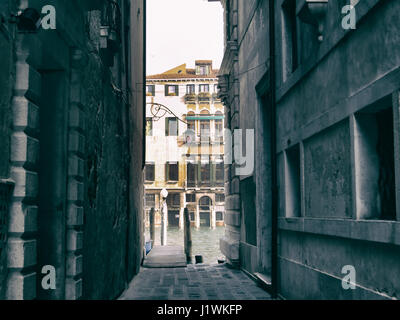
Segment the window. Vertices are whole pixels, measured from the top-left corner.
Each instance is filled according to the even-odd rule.
[[[207,140],[209,138],[210,134],[210,121],[208,120],[200,120],[200,135],[202,139]]]
[[[145,206],[148,207],[155,207],[155,194],[146,194],[145,197]]]
[[[223,120],[221,119],[216,119],[215,122],[215,140],[218,141],[223,141]],[[220,111],[216,112],[215,116],[220,117],[224,116],[221,114],[223,113],[219,112]]]
[[[186,120],[187,124],[187,131],[191,131],[190,135],[191,134],[195,134],[195,121],[193,120],[187,120],[189,119]],[[189,112],[187,115],[187,117],[193,117],[195,116],[194,112]]]
[[[215,168],[215,177],[217,184],[223,184],[224,182],[224,163],[222,162],[218,163],[216,163]]]
[[[195,94],[195,86],[194,84],[190,84],[186,86],[186,94]]]
[[[195,132],[195,121],[193,120],[188,120],[187,123],[187,130],[193,130],[191,131]]]
[[[155,85],[147,85],[146,88],[146,95],[149,96],[154,96],[155,94]]]
[[[202,93],[209,93],[209,85],[207,84],[202,84],[200,85],[199,86],[199,92]]]
[[[301,217],[301,208],[300,185],[300,148],[298,144],[285,151],[286,158],[285,179],[286,190],[285,197],[286,217]]]
[[[210,72],[210,66],[208,65],[197,65],[196,68],[196,74],[198,75],[202,75],[204,76],[209,74]]]
[[[146,118],[146,136],[152,136],[153,134],[153,119],[151,118]]]
[[[355,115],[354,120],[354,162],[355,166],[357,218],[361,219],[396,220],[395,168],[394,141],[394,126],[392,102],[390,96],[383,99],[371,107],[365,109]]]
[[[217,193],[216,195],[215,193],[215,201],[219,203],[224,202],[225,200],[225,194],[221,193]]]
[[[285,81],[287,76],[292,73],[297,69],[299,57],[298,52],[298,31],[296,9],[296,0],[286,0],[282,6],[283,20],[283,36],[282,34],[283,42],[283,58],[284,80]]]
[[[196,198],[195,194],[186,194],[186,202],[191,203],[192,203],[196,202]]]
[[[178,96],[179,94],[179,89],[178,85],[165,85],[165,96]]]
[[[203,186],[207,186],[210,185],[210,164],[208,163],[202,163],[201,166],[200,170],[201,180],[200,178],[201,183]]]
[[[175,182],[179,180],[179,170],[178,163],[174,162],[170,162],[166,164],[166,181],[171,181]]]
[[[178,136],[178,119],[175,117],[168,117],[166,118],[165,119],[166,123],[165,128],[165,135],[168,136]]]
[[[205,211],[209,211],[210,209],[211,203],[211,199],[207,196],[203,196],[199,201],[200,208],[198,209]]]
[[[210,135],[210,120],[208,119],[203,119],[205,120],[200,120],[200,135],[201,139],[203,139],[208,140],[208,139]],[[206,110],[202,110],[200,116],[202,117],[209,118],[210,116],[209,112]]]
[[[155,164],[153,163],[146,163],[145,170],[145,181],[148,182],[154,182],[155,178]]]
[[[192,210],[190,213],[189,211],[190,216],[190,220],[193,221],[195,221],[195,214]]]
[[[217,213],[216,211],[216,220],[218,221],[222,221],[224,220],[223,216],[223,212],[218,211]]]
[[[197,165],[192,163],[187,163],[187,186],[190,187],[194,187],[196,184],[196,175]]]
[[[167,198],[167,205],[170,207],[180,207],[180,194],[178,193],[170,193]]]

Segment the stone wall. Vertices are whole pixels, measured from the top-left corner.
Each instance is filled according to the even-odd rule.
[[[348,1],[328,1],[322,37],[318,38],[318,30],[301,20],[299,16],[287,17],[284,9],[292,0],[275,1],[276,92],[276,119],[270,119],[271,109],[269,95],[268,1],[221,1],[226,11],[226,48],[220,76],[221,94],[225,105],[229,128],[255,129],[255,171],[253,176],[234,177],[235,164],[226,168],[227,235],[221,241],[221,247],[228,260],[239,261],[240,267],[257,276],[261,273],[269,275],[271,268],[271,218],[272,211],[271,160],[276,156],[277,168],[278,217],[278,291],[283,297],[291,299],[388,299],[399,298],[400,280],[395,270],[399,269],[399,247],[400,181],[399,88],[400,62],[397,20],[400,10],[399,3],[375,0],[358,2],[356,6],[357,26],[356,30],[343,30],[341,23],[341,9]],[[342,286],[342,268],[349,265],[356,269],[356,290],[344,290]],[[297,64],[292,65],[291,39],[288,19],[296,19],[298,43]],[[271,120],[275,122],[277,153],[271,155]],[[256,216],[251,212],[253,197],[249,191],[254,182],[256,187],[255,196]],[[257,239],[248,235],[253,231],[256,223]]]
[[[0,150],[2,150],[2,156],[0,159],[0,186],[1,190],[0,201],[0,300],[5,298],[6,290],[7,266],[7,257],[6,246],[7,240],[8,212],[9,198],[6,190],[8,189],[5,180],[9,179],[10,161],[10,149],[13,111],[11,102],[12,100],[12,85],[14,81],[15,74],[13,48],[14,44],[14,27],[8,26],[4,23],[0,23],[0,114]],[[0,4],[0,10],[4,16],[8,16],[12,9],[11,1],[2,1]]]
[[[398,36],[396,17],[400,11],[399,3],[380,1],[359,2],[356,7],[357,19],[357,30],[345,31],[341,26],[340,6],[345,3],[328,2],[323,41],[308,54],[308,58],[300,57],[299,67],[284,80],[283,60],[278,58],[277,79],[277,141],[279,168],[280,205],[279,234],[279,290],[284,297],[306,299],[375,299],[398,298],[400,290],[400,279],[394,270],[399,268],[398,251],[399,212],[392,208],[390,215],[379,215],[379,176],[382,171],[377,142],[383,131],[374,129],[379,125],[377,113],[381,110],[389,110],[396,118],[398,111],[395,104],[399,83],[389,80],[399,74],[400,61]],[[341,282],[343,277],[342,268],[347,265],[354,266],[356,273],[356,290],[343,290]],[[397,148],[392,139],[398,139],[398,133],[392,130],[390,139],[384,140],[392,146],[385,145],[385,153],[396,154]],[[290,151],[297,147],[297,165],[300,169],[297,175],[290,174],[294,164],[290,160]],[[297,185],[299,211],[293,214],[293,185]],[[284,41],[279,34],[276,38],[279,57]],[[311,42],[314,35],[310,33],[303,41]],[[393,125],[393,117],[388,117],[387,128]],[[278,0],[277,11],[283,2]],[[282,30],[278,21],[277,33]],[[300,31],[304,30],[302,21]],[[397,159],[395,167],[400,165]]]
[[[138,12],[137,7],[143,7],[143,1],[118,1],[121,8],[121,45],[111,60],[107,50],[100,50],[100,11],[107,2],[75,1],[21,1],[21,9],[32,6],[40,11],[43,5],[53,4],[57,12],[57,30],[41,30],[34,34],[16,34],[15,46],[6,51],[7,45],[1,47],[2,62],[15,57],[17,62],[7,64],[9,79],[2,79],[1,106],[4,111],[13,109],[13,115],[1,112],[1,143],[9,144],[10,153],[1,158],[0,178],[11,178],[15,183],[9,214],[7,272],[0,269],[0,286],[8,299],[113,299],[119,295],[138,270],[143,255],[142,224],[143,197],[142,184],[143,154],[136,152],[136,146],[143,143],[143,117],[135,117],[144,113],[143,91],[132,90],[132,77],[144,84],[144,70],[132,66],[143,64],[144,48],[144,11]],[[46,265],[54,266],[56,273],[56,290],[42,289],[42,268]],[[130,34],[139,39],[132,48]],[[6,103],[7,89],[10,102]],[[7,276],[7,286],[2,280]],[[137,192],[130,192],[133,185]],[[14,121],[12,126],[6,122]]]

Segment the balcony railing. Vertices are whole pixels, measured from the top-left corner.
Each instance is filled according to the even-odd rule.
[[[203,92],[198,94],[198,102],[201,103],[210,103],[211,95],[212,94],[205,92]]]
[[[185,102],[186,104],[193,103],[197,102],[196,101],[196,95],[193,93],[189,93],[191,94],[187,94],[184,96]]]

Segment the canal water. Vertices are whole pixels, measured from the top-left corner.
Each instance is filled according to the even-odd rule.
[[[214,264],[218,263],[218,259],[226,260],[219,248],[219,239],[224,236],[225,227],[217,227],[214,229],[207,227],[201,227],[198,229],[191,227],[192,239],[192,251],[193,263],[195,255],[203,255],[203,262],[207,264]],[[177,227],[168,227],[167,232],[167,245],[176,246],[184,246],[184,237],[183,228],[182,230]],[[161,228],[157,226],[155,231],[156,235],[156,240],[155,245],[161,245]],[[149,238],[149,228],[146,228],[146,238]]]

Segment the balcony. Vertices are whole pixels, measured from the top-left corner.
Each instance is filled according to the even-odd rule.
[[[210,103],[211,95],[211,94],[207,92],[203,92],[198,94],[198,100],[199,104],[204,104],[204,103],[208,104]]]
[[[184,96],[185,104],[194,104],[196,101],[196,94],[192,93],[188,94],[187,94]]]

